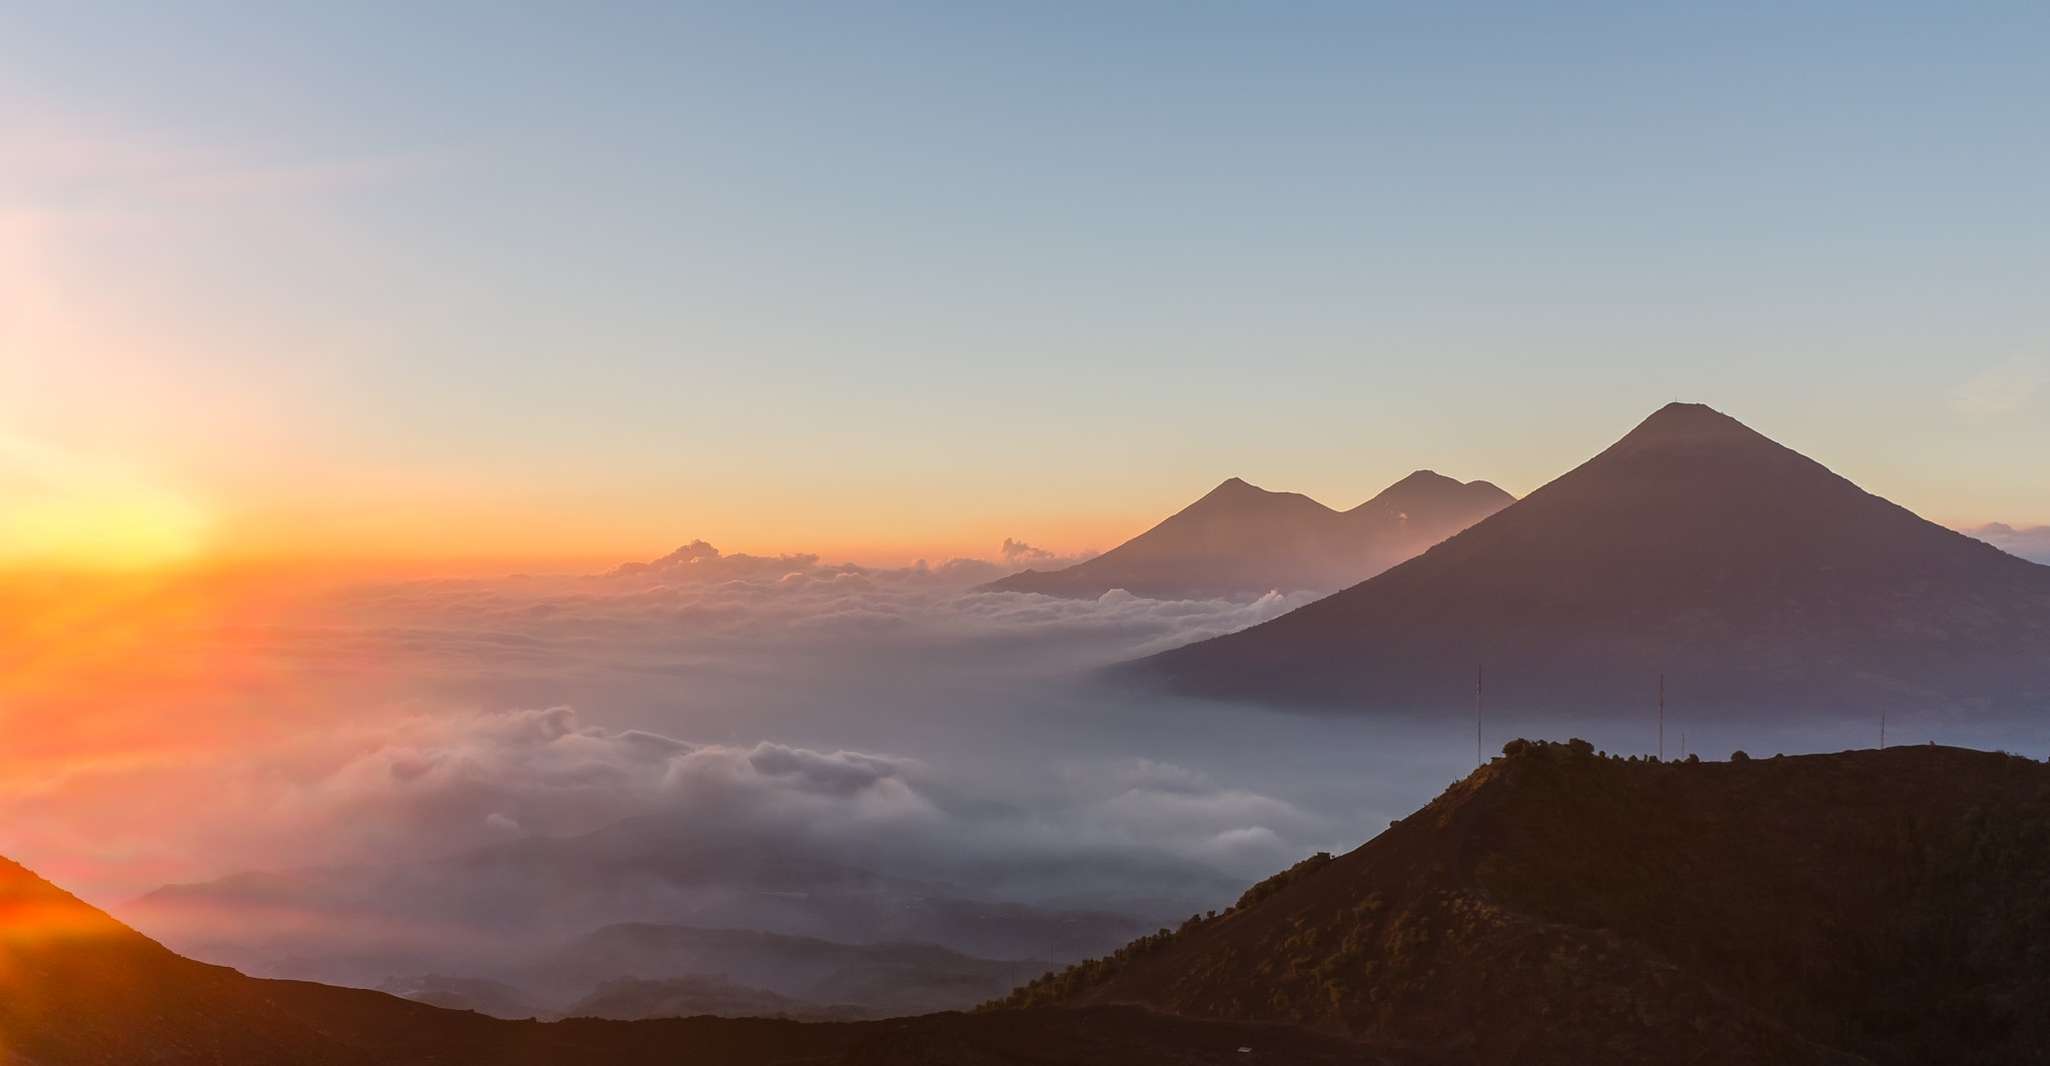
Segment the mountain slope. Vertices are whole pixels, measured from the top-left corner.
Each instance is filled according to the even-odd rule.
[[[1498,759],[1349,855],[1313,860],[1251,891],[1236,909],[1128,950],[1122,962],[1080,967],[1016,993],[1010,1003],[1134,1003],[1202,1017],[1276,1020],[1317,1025],[1480,1063],[1695,1062],[1704,1063],[2037,1063],[2050,1036],[2050,766],[2006,755],[1929,746],[1721,763],[1661,763],[1600,757],[1584,746],[1515,743]]]
[[[479,1016],[449,1012],[374,992],[248,979],[232,970],[189,961],[140,936],[11,862],[0,859],[0,1061],[42,1064],[175,1062],[334,1063],[429,1061],[452,1045],[491,1046],[500,1032]],[[536,1047],[556,1045],[552,1036]]]
[[[1031,592],[1073,598],[1094,598],[1113,588],[1160,599],[1258,596],[1269,591],[1331,591],[1377,573],[1512,502],[1514,498],[1486,481],[1462,483],[1429,471],[1417,471],[1354,509],[1340,513],[1302,494],[1267,491],[1234,477],[1139,536],[1100,556],[1055,572],[1027,570],[984,586],[991,591]]]
[[[1183,1020],[1127,1008],[1012,1012],[991,1016],[941,1015],[863,1023],[806,1024],[770,1020],[701,1018],[631,1022],[512,1022],[420,1004],[377,992],[298,982],[261,980],[180,957],[7,860],[0,858],[0,1065],[26,1066],[235,1064],[239,1066],[430,1066],[493,1066],[686,1063],[710,1066],[909,1066],[939,1064],[1122,1066],[1129,1063],[1183,1066],[1270,1061],[1310,1064],[1428,1062],[1369,1053],[1354,1043],[1293,1028]],[[1263,1057],[1251,1059],[1237,1049],[1251,1046]]]
[[[1144,660],[1135,672],[1202,696],[1376,709],[1470,706],[1475,665],[1484,662],[1498,702],[1603,713],[1641,709],[1661,672],[1695,707],[1844,709],[2028,707],[2050,699],[2050,571],[1918,518],[1707,407],[1674,403],[1583,465],[1407,563],[1268,623]]]

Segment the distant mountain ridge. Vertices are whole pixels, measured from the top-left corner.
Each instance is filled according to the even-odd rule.
[[[497,976],[568,1013],[617,1018],[651,1017],[664,1001],[696,1002],[699,1013],[733,1016],[740,1013],[807,1018],[841,1018],[962,1009],[999,995],[1046,968],[1046,961],[981,959],[932,944],[901,942],[855,944],[752,930],[631,923],[607,926],[548,951]],[[718,1004],[723,995],[732,1004],[757,1004],[753,1011]],[[614,986],[602,995],[592,994],[607,984]]]
[[[1057,571],[1026,570],[985,585],[986,590],[1036,593],[1071,598],[1094,598],[1116,587],[1148,598],[1173,599],[1252,597],[1271,591],[1332,591],[1376,574],[1514,501],[1512,496],[1486,481],[1463,482],[1420,469],[1358,506],[1341,513],[1303,494],[1265,490],[1234,477],[1149,530],[1100,556]]]
[[[808,1021],[842,1021],[884,1016],[879,1012],[852,1006],[824,1005],[795,1000],[772,991],[743,985],[720,977],[695,975],[654,979],[633,977],[610,979],[563,1011],[565,1017],[598,1018],[629,1021],[666,1018],[715,1017],[742,1018],[778,1018]]]
[[[1664,407],[1603,453],[1429,551],[1372,579],[1259,626],[1142,660],[1126,672],[1198,696],[1364,710],[1470,708],[1476,665],[1483,664],[1500,703],[1602,714],[1642,710],[1662,673],[1693,707],[1737,710],[2028,709],[2050,702],[2050,570],[1918,518],[1705,405],[1675,404]]]
[[[267,976],[410,990],[423,974],[507,982],[551,1014],[610,979],[719,976],[815,1005],[849,1004],[901,1012],[971,1006],[1043,965],[999,960],[1065,961],[1106,950],[1154,924],[1131,915],[1101,910],[1056,909],[983,898],[955,887],[867,870],[794,850],[763,847],[743,836],[709,837],[666,817],[644,815],[571,837],[521,837],[436,860],[236,875],[205,883],[165,886],[121,908],[123,917],[184,953]],[[445,977],[423,984],[424,1001],[520,1010],[517,998],[461,999],[486,990]],[[602,965],[606,952],[620,952],[617,969]]]

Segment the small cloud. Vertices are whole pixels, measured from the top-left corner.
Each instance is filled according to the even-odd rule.
[[[1050,561],[1057,557],[1054,552],[1011,538],[1005,538],[1001,548],[1002,559],[1007,563],[1020,563]]]
[[[1965,381],[1952,390],[1949,403],[1955,412],[1969,419],[1987,419],[2015,413],[2027,408],[2050,380],[2050,363],[2040,358],[2015,358],[1988,369]]]

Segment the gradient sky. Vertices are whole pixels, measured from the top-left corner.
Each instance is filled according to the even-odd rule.
[[[1418,466],[1528,492],[1676,397],[1710,403],[1932,519],[2050,521],[2050,8],[2040,5],[731,4],[725,5],[0,5],[0,565],[225,558],[406,560],[648,557],[697,536],[734,551],[810,550],[875,562],[990,552],[1007,535],[1063,551],[1109,546],[1231,474],[1347,507]]]

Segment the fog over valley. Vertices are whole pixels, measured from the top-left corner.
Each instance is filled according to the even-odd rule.
[[[80,765],[0,792],[18,855],[35,866],[94,870],[81,887],[144,932],[194,956],[262,974],[389,987],[526,1014],[567,1010],[614,982],[600,1002],[628,1016],[694,1004],[714,1012],[773,1003],[804,1016],[961,1006],[999,995],[1025,977],[1231,902],[1246,885],[1315,851],[1345,851],[1433,795],[1513,735],[1578,735],[1621,753],[1656,751],[1655,672],[1646,672],[1643,716],[1586,720],[1520,709],[1514,676],[1496,676],[1477,709],[1473,677],[1448,671],[1438,705],[1367,715],[1176,698],[1128,684],[1105,668],[1280,617],[1315,594],[1270,592],[1250,599],[1155,600],[1116,590],[1086,599],[987,589],[1000,564],[970,561],[889,569],[733,553],[696,541],[664,557],[596,574],[348,584],[160,619],[136,639],[132,759]],[[1878,722],[1827,717],[1738,720],[1690,713],[1685,691],[1672,691],[1666,708],[1666,754],[1821,750],[1874,743]],[[1891,738],[2042,748],[2040,729],[1935,715],[1894,719]],[[619,928],[659,929],[674,947],[605,964]],[[722,929],[787,939],[768,956],[710,946]],[[210,684],[172,684],[191,662],[233,665]],[[893,944],[928,944],[905,959],[862,954]],[[175,817],[158,816],[162,796],[184,797]]]

